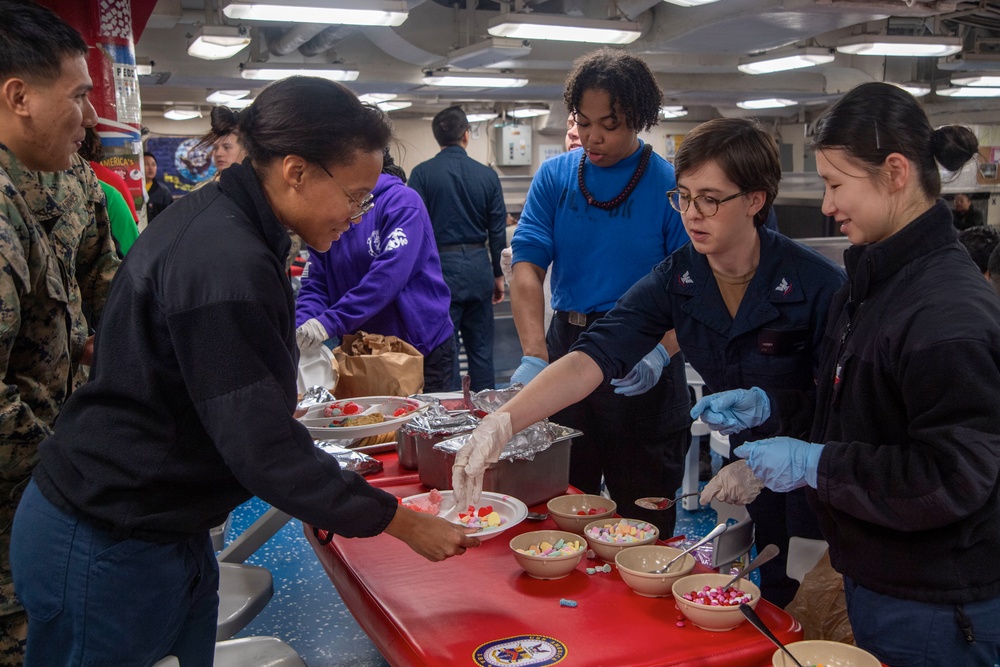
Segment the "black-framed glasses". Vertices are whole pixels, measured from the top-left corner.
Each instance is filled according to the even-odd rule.
[[[671,207],[680,213],[684,213],[688,211],[689,207],[693,203],[699,214],[707,218],[716,215],[721,204],[747,194],[745,191],[720,199],[715,198],[707,195],[701,195],[694,197],[683,193],[676,189],[667,192],[668,199]]]
[[[320,167],[344,192],[358,210],[348,218],[352,222],[357,221],[365,214],[371,211],[374,205],[374,196],[371,192],[360,202],[343,186],[342,186],[322,164],[317,163]]]

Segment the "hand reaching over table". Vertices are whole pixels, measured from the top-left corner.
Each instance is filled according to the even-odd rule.
[[[422,513],[400,506],[385,532],[404,542],[415,552],[431,561],[440,561],[450,557],[463,554],[467,548],[479,546],[480,540],[469,534],[472,530],[430,514]]]

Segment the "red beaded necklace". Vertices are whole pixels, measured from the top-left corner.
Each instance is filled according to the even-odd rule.
[[[652,150],[651,144],[646,144],[643,149],[638,166],[624,190],[618,195],[609,201],[597,201],[585,186],[584,170],[586,159],[586,150],[581,157],[578,169],[578,182],[580,190],[588,204],[604,210],[611,210],[623,203],[631,194],[637,186],[647,168]]]

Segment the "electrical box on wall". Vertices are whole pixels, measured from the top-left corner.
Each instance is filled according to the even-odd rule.
[[[532,129],[531,125],[505,125],[497,128],[498,138],[498,164],[502,166],[530,166],[532,162]]]

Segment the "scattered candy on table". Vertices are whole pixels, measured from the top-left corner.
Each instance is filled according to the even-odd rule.
[[[587,536],[603,542],[614,543],[626,543],[644,540],[654,536],[655,529],[651,524],[644,522],[633,522],[623,519],[615,523],[608,523],[601,526],[594,526],[587,529]]]
[[[604,564],[603,566],[591,567],[587,567],[586,570],[587,574],[604,573],[609,573],[613,570],[610,564]]]
[[[545,541],[530,546],[526,549],[515,549],[519,553],[532,556],[547,557],[556,557],[574,555],[580,552],[583,548],[583,544],[578,540],[568,542],[563,539],[560,539],[553,544]]]
[[[577,602],[573,600],[567,599],[560,599],[559,604],[564,607],[577,607]]]
[[[720,587],[716,587],[704,586],[702,590],[686,593],[681,597],[691,602],[708,606],[737,606],[742,603],[749,603],[752,597],[750,594],[731,587],[728,591]]]

